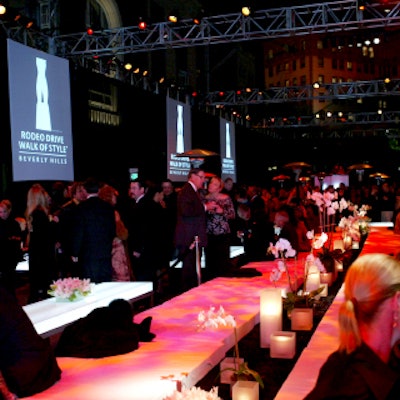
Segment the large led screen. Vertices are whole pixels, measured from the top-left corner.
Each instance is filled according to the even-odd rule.
[[[186,104],[167,97],[166,105],[167,109],[167,177],[173,181],[181,182],[186,180],[191,167],[191,163],[189,157],[183,157],[177,156],[180,154],[191,149],[192,136],[191,127],[191,111],[190,106]]]
[[[235,125],[234,123],[220,117],[220,139],[221,167],[221,176],[223,180],[229,177],[236,183],[236,158],[235,135]]]
[[[73,151],[71,125],[70,85],[69,64],[67,60],[34,49],[8,39],[7,44],[11,133],[12,153],[13,181],[46,180],[61,180],[70,181],[74,180],[73,165]]]

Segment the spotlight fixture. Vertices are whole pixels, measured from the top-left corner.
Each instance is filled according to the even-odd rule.
[[[168,21],[173,23],[175,24],[177,23],[179,19],[178,14],[176,11],[171,12],[168,16]]]
[[[251,7],[245,6],[243,7],[242,7],[241,11],[243,16],[247,17],[251,14],[251,10],[250,8]]]
[[[125,63],[124,68],[128,71],[130,71],[132,68],[133,67],[131,63]]]
[[[34,23],[32,20],[30,20],[26,23],[25,28],[28,29],[32,27]]]
[[[147,27],[147,22],[141,18],[139,18],[138,28],[141,30],[145,30]]]
[[[4,15],[6,12],[7,11],[5,6],[4,5],[0,3],[0,15]]]
[[[86,31],[89,36],[93,35],[94,32],[92,28],[90,27],[88,27]]]
[[[363,11],[365,10],[365,0],[357,0],[357,4],[358,10]]]
[[[204,9],[201,9],[195,16],[192,20],[195,25],[200,25],[203,17],[204,17]]]

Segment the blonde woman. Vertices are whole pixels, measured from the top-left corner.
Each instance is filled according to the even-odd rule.
[[[332,353],[322,367],[315,387],[305,398],[305,400],[330,399],[398,399],[400,391],[400,370],[391,363],[392,349],[397,347],[397,343],[400,338],[400,262],[394,257],[384,254],[368,254],[360,257],[353,263],[347,272],[345,280],[345,298],[339,310],[339,325],[340,341],[339,348],[336,352]]]
[[[52,280],[56,278],[55,245],[55,235],[52,216],[50,214],[50,197],[44,188],[39,184],[33,184],[29,190],[27,196],[27,206],[25,214],[28,231],[28,235],[29,273],[30,293],[28,301],[29,303],[48,298],[47,291]]]

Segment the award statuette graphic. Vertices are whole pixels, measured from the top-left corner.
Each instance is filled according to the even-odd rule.
[[[48,84],[46,76],[47,60],[37,57],[36,58],[37,75],[36,78],[36,95],[37,99],[36,106],[36,129],[39,130],[52,131],[50,112],[48,100],[49,93]]]
[[[184,131],[183,110],[183,106],[181,105],[177,105],[177,133],[176,148],[176,152],[177,154],[182,153],[185,151],[184,147]]]
[[[230,130],[230,126],[228,121],[226,124],[226,131],[225,129],[226,137],[226,158],[231,158],[231,143]]]

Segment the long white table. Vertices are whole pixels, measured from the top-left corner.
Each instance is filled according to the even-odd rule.
[[[86,400],[110,400],[110,394],[121,400],[162,400],[176,388],[178,382],[184,387],[190,388],[198,382],[225,357],[227,352],[235,345],[235,335],[232,327],[198,330],[198,314],[202,311],[207,311],[212,306],[218,308],[222,305],[228,315],[235,317],[237,325],[237,336],[239,341],[259,323],[259,307],[261,290],[275,285],[269,279],[271,271],[276,265],[276,261],[249,263],[247,267],[256,269],[263,274],[259,276],[230,278],[220,277],[207,282],[159,305],[135,315],[135,322],[139,323],[148,316],[152,317],[151,331],[157,335],[152,342],[140,343],[139,349],[126,354],[98,359],[83,359],[64,357],[58,357],[59,365],[63,372],[61,380],[45,391],[28,398],[38,400],[56,400],[63,399]],[[297,262],[289,261],[291,276],[297,276],[304,271],[304,260]],[[277,287],[286,288],[288,283],[285,275],[276,282]]]
[[[59,332],[66,326],[74,321],[87,315],[96,308],[107,306],[113,300],[118,299],[122,299],[133,302],[153,295],[153,282],[104,282],[106,283],[94,284],[91,294],[76,302],[58,302],[55,298],[51,298],[24,306],[23,308],[32,322],[37,332],[43,337],[48,337]]]

